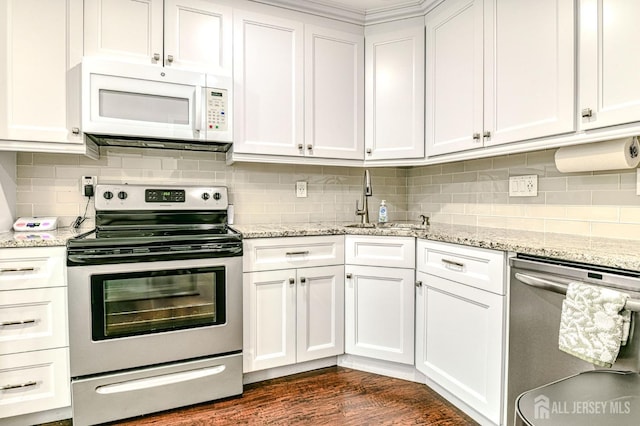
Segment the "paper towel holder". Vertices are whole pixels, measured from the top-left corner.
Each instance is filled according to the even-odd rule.
[[[610,170],[629,169],[636,168],[640,163],[640,143],[638,135],[623,138],[558,148],[554,156],[556,168],[563,173],[601,171]]]

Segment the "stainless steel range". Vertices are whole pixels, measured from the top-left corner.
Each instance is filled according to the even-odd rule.
[[[68,242],[68,277],[71,369],[74,425],[100,423],[240,394],[242,390],[242,236],[227,225],[228,196],[226,187],[211,187],[148,185],[97,185],[96,190],[96,229]]]

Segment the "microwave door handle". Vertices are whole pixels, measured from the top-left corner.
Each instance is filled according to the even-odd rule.
[[[198,135],[198,140],[202,137],[199,133],[201,132],[202,122],[202,105],[204,93],[206,89],[203,87],[198,87],[195,92],[195,111],[194,130]]]

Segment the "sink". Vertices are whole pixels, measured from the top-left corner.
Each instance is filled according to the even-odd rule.
[[[427,230],[426,226],[420,224],[410,223],[404,223],[388,222],[386,223],[355,223],[344,225],[345,227],[350,228],[356,228],[395,229],[418,230]]]

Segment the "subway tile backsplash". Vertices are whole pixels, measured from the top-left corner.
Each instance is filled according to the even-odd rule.
[[[635,195],[636,170],[562,174],[555,167],[553,159],[554,149],[530,153],[428,166],[371,168],[373,195],[369,201],[371,219],[376,220],[379,200],[387,200],[390,221],[417,220],[420,214],[430,215],[432,222],[539,230],[584,235],[640,239],[640,196]],[[92,226],[94,213],[92,200],[89,204],[80,192],[80,177],[85,175],[97,176],[99,183],[137,183],[223,185],[229,186],[230,201],[235,205],[235,223],[271,223],[356,221],[355,202],[361,198],[363,169],[356,167],[243,163],[226,165],[225,154],[127,148],[103,148],[102,157],[96,161],[80,155],[17,153],[17,216],[57,215],[64,227],[87,209],[87,226]],[[508,196],[508,177],[537,173],[539,192],[537,197],[517,198]],[[295,198],[295,183],[300,179],[308,182],[308,198]]]

